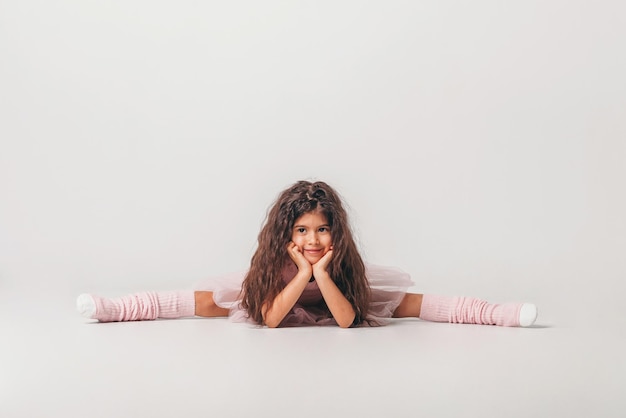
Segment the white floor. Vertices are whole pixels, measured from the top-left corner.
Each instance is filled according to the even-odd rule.
[[[527,329],[430,323],[418,320],[399,320],[388,326],[374,329],[302,328],[269,330],[231,323],[224,319],[194,319],[102,324],[83,319],[73,309],[75,289],[52,291],[6,288],[0,296],[2,327],[2,355],[0,359],[0,418],[77,417],[174,417],[209,416],[232,417],[419,417],[626,417],[626,382],[624,320],[614,315],[606,322],[581,313],[569,305],[559,306],[556,298],[544,309],[536,326]],[[600,304],[588,308],[600,315],[614,314]]]

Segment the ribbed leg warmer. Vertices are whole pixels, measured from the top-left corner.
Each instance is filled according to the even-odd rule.
[[[80,295],[77,300],[77,309],[86,317],[98,320],[102,322],[153,320],[157,318],[171,318],[190,317],[195,315],[195,300],[193,291],[168,291],[166,292],[143,292],[112,299],[86,294]]]
[[[497,325],[504,326],[520,326],[520,311],[523,305],[522,303],[489,304],[485,301],[473,298],[465,297],[454,297],[424,294],[422,301],[420,318],[428,321],[471,324]]]

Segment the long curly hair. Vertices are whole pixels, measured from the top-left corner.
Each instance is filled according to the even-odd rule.
[[[266,303],[269,307],[285,285],[282,279],[282,270],[291,260],[287,252],[287,245],[291,240],[293,227],[296,220],[306,213],[317,211],[325,216],[329,224],[333,249],[333,256],[327,268],[328,273],[343,294],[351,304],[356,314],[355,325],[361,324],[366,318],[370,301],[370,288],[366,275],[364,263],[357,249],[348,220],[347,213],[337,192],[325,182],[298,181],[282,192],[268,212],[266,220],[258,236],[258,246],[251,260],[251,264],[242,286],[242,306],[256,323],[263,324],[261,309]]]

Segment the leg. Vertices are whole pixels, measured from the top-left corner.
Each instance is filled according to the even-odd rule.
[[[194,291],[195,307],[195,315],[205,317],[220,317],[229,315],[229,311],[228,309],[217,306],[213,298],[213,292],[209,291]]]
[[[424,295],[407,293],[394,313],[394,317],[418,317],[425,320],[439,322],[492,325],[511,326],[530,326],[535,322],[537,315],[536,305],[525,303],[490,304],[479,299],[464,297],[454,297],[431,295]]]
[[[193,317],[196,313],[200,316],[221,316],[225,311],[221,308],[217,307],[213,301],[212,292],[194,292],[190,290],[182,291],[152,292],[142,292],[114,299],[104,298],[95,295],[85,294],[79,296],[77,300],[77,307],[83,316],[104,322],[150,320],[161,318],[170,318]]]
[[[421,294],[406,293],[403,299],[399,305],[394,312],[393,316],[394,318],[415,317],[420,317],[423,295]]]

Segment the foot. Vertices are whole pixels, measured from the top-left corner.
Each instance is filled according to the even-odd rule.
[[[92,296],[88,294],[82,294],[77,297],[76,305],[77,309],[83,317],[93,319],[96,313],[96,304]]]
[[[524,303],[520,309],[519,316],[519,327],[527,327],[533,325],[537,318],[538,312],[536,305],[529,303]]]

